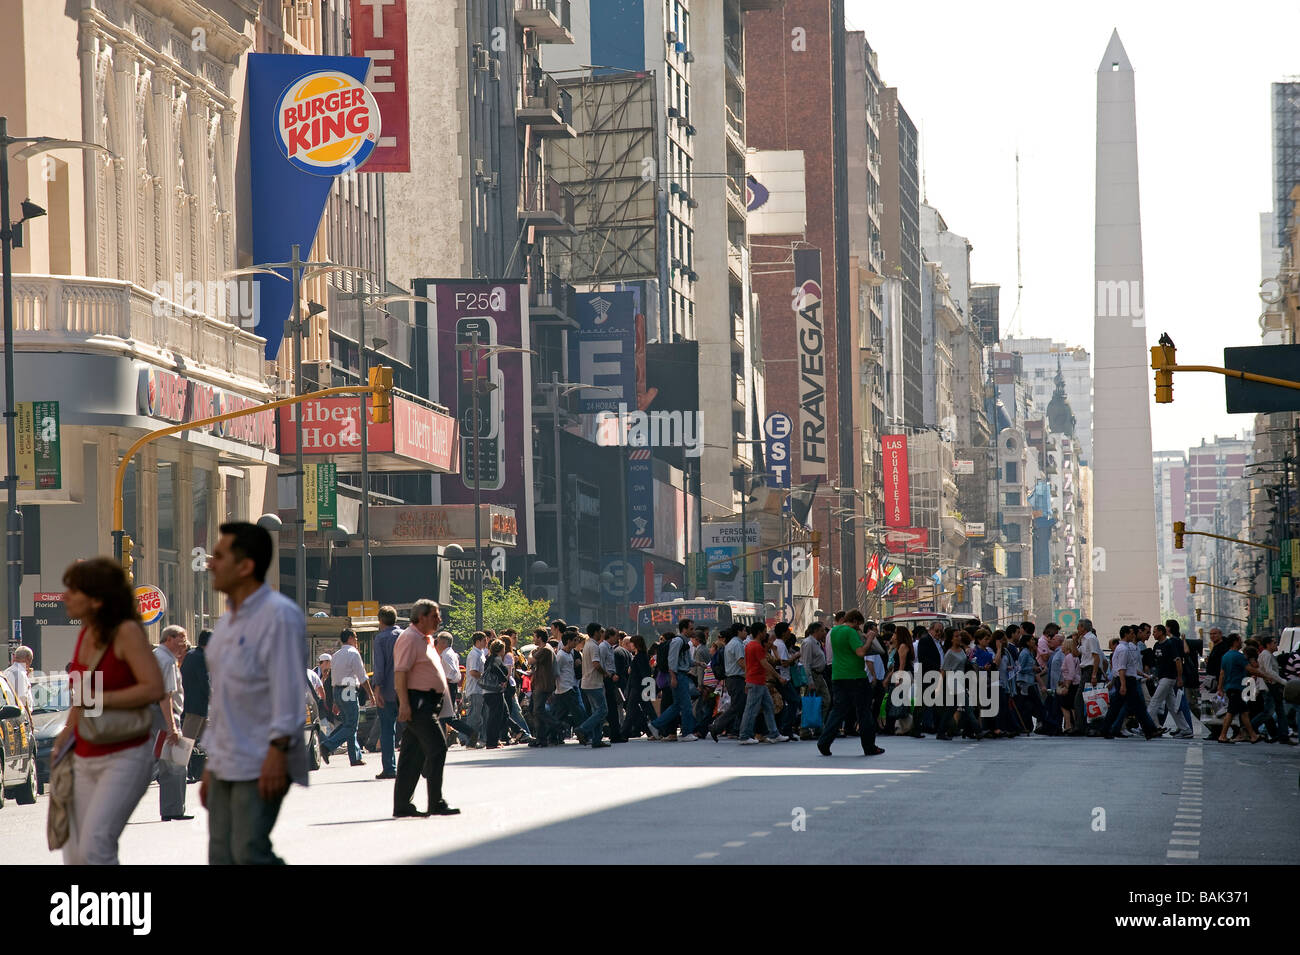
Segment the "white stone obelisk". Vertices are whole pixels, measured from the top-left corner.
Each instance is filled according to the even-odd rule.
[[[1153,388],[1146,335],[1138,177],[1134,73],[1117,31],[1113,32],[1097,74],[1097,110],[1093,423],[1093,606],[1083,610],[1093,620],[1104,648],[1123,623],[1153,622],[1160,616],[1149,400]]]

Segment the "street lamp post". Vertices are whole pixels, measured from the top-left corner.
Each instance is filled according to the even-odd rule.
[[[16,223],[10,222],[9,146],[19,143],[28,144],[13,157],[24,161],[39,153],[55,149],[70,148],[101,152],[114,159],[116,155],[99,144],[48,137],[13,137],[8,134],[7,117],[0,116],[0,244],[2,250],[5,399],[7,466],[4,482],[6,489],[6,604],[9,621],[8,634],[11,640],[16,636],[16,625],[21,619],[20,601],[23,565],[22,542],[22,518],[18,503],[18,483],[16,455],[16,409],[14,375],[12,257],[13,243],[25,221],[45,215],[45,210],[26,199],[22,204],[23,218]]]
[[[300,245],[295,243],[291,248],[291,258],[288,262],[258,264],[233,270],[225,274],[230,277],[260,275],[272,275],[282,280],[291,281],[293,288],[293,313],[292,328],[295,343],[294,394],[300,396],[303,392],[302,372],[304,344],[304,320],[301,307],[301,289],[304,282],[322,275],[334,272],[347,272],[374,275],[372,270],[323,262],[303,261],[300,256]],[[305,615],[308,608],[306,589],[306,559],[304,481],[305,475],[301,409],[296,407],[294,415],[295,435],[296,540],[295,559],[295,586],[298,603]],[[313,303],[308,318],[326,310]],[[292,278],[288,279],[277,269],[290,269]]]

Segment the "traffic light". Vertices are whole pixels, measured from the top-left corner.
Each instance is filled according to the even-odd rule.
[[[1197,585],[1197,576],[1189,576],[1188,581],[1189,583],[1190,593],[1195,594]]]
[[[965,601],[965,584],[958,582],[955,587],[955,596],[958,603]]]
[[[1174,545],[1176,549],[1183,549],[1184,545],[1185,522],[1179,521],[1173,522],[1174,540]]]
[[[135,545],[133,539],[128,535],[123,534],[121,545],[122,551],[122,566],[125,572],[129,584],[134,586],[134,553]]]
[[[1150,347],[1151,367],[1156,373],[1155,377],[1156,381],[1155,396],[1157,403],[1173,403],[1173,372],[1169,368],[1176,364],[1174,346],[1170,343]]]
[[[820,557],[821,549],[821,535],[820,531],[813,531],[811,534],[811,556],[816,557]]]
[[[391,367],[379,366],[369,368],[369,386],[378,390],[373,393],[371,411],[371,423],[378,424],[388,423],[391,419],[390,393],[393,386],[393,371]]]
[[[1195,616],[1197,621],[1201,621],[1202,617],[1202,608],[1196,608],[1195,612]]]

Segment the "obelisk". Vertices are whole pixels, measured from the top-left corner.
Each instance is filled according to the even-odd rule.
[[[1093,620],[1104,648],[1123,623],[1155,622],[1162,612],[1159,602],[1149,397],[1152,390],[1144,308],[1141,231],[1138,179],[1134,71],[1116,30],[1110,39],[1097,73],[1097,105],[1093,423],[1093,606],[1083,612]]]

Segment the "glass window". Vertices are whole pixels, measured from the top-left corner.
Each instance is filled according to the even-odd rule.
[[[1018,480],[1018,462],[1008,462],[1006,465],[1006,474],[1005,479],[1006,483],[1016,483]]]
[[[1006,506],[1011,507],[1017,507],[1021,505],[1021,492],[1006,492]]]
[[[160,550],[175,550],[177,546],[176,519],[176,466],[174,462],[160,461],[157,468],[157,504],[158,534],[157,545]]]

